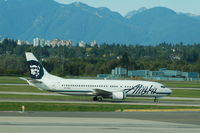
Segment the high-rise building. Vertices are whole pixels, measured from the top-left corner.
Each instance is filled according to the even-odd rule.
[[[84,41],[80,41],[82,42],[79,42],[79,47],[86,47],[86,45]]]
[[[92,46],[90,47],[97,47],[98,46],[96,41],[94,41],[96,40],[92,41],[90,45]]]
[[[33,46],[35,47],[40,45],[40,39],[38,38],[34,38],[33,41]]]

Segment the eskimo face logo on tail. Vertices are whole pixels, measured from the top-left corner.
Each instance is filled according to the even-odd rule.
[[[28,61],[28,62],[30,73],[32,79],[41,79],[43,77],[44,73],[43,67],[42,66],[39,62],[32,60],[30,61]]]

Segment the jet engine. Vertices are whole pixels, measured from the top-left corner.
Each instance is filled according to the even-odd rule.
[[[126,98],[126,93],[124,92],[112,92],[112,99],[115,100],[122,100]]]

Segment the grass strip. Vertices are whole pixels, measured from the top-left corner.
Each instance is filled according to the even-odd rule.
[[[0,84],[27,84],[27,82],[23,80],[22,81],[19,77],[7,76],[0,76]]]
[[[161,81],[163,82],[159,82],[161,83],[168,87],[183,88],[200,88],[200,82],[198,81]]]
[[[199,113],[200,109],[125,109],[123,110],[116,110],[116,112],[123,112],[121,111],[126,112],[184,112],[187,111],[185,112],[198,111]]]
[[[113,104],[101,104],[77,103],[34,103],[18,102],[14,103],[8,102],[2,102],[4,103],[0,103],[0,111],[21,111],[21,107],[24,106],[26,111],[47,111],[54,112],[58,111],[73,112],[113,112],[117,110],[121,110],[122,111],[128,109],[145,109],[149,110],[156,109],[200,109],[200,107],[194,107],[176,106],[168,106],[150,105],[139,105]]]
[[[26,85],[28,86],[21,85],[17,86],[19,85],[13,86],[15,85],[0,85],[0,91],[16,92],[37,92],[42,93],[47,91],[43,91],[36,88],[32,86]]]
[[[56,100],[60,101],[67,100],[92,100],[92,97],[82,96],[70,96],[62,95],[54,96],[48,95],[50,96],[46,95],[45,96],[43,95],[26,95],[10,94],[1,94],[0,97],[0,99],[4,99],[13,100],[17,99],[20,100]]]
[[[171,95],[169,96],[174,97],[181,97],[196,98],[200,98],[200,90],[194,90],[180,89],[173,89],[173,91]]]
[[[92,96],[74,96],[62,95],[54,96],[38,95],[26,95],[10,94],[0,94],[0,99],[9,100],[39,100],[37,101],[41,100],[45,100],[47,101],[51,100],[66,101],[64,100],[71,101],[83,101],[81,100],[88,101],[92,101]],[[129,98],[125,99],[127,100],[121,100],[124,101],[152,101],[153,103],[154,99],[154,98],[151,99],[143,97],[131,97]],[[175,99],[177,100],[169,99],[159,99],[159,101],[177,101],[194,102],[200,102],[200,100],[181,100],[181,99],[179,100]],[[111,99],[108,100],[112,101]]]

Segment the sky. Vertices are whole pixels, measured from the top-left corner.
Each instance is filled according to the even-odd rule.
[[[106,7],[112,10],[113,11],[119,12],[120,14],[124,16],[125,15],[129,12],[135,10],[136,10],[142,7],[150,8],[158,6],[166,7],[171,9],[177,12],[188,13],[190,13],[196,15],[200,15],[200,0],[55,0],[55,1],[66,4],[69,4],[73,2],[82,2],[90,6],[97,7]]]

